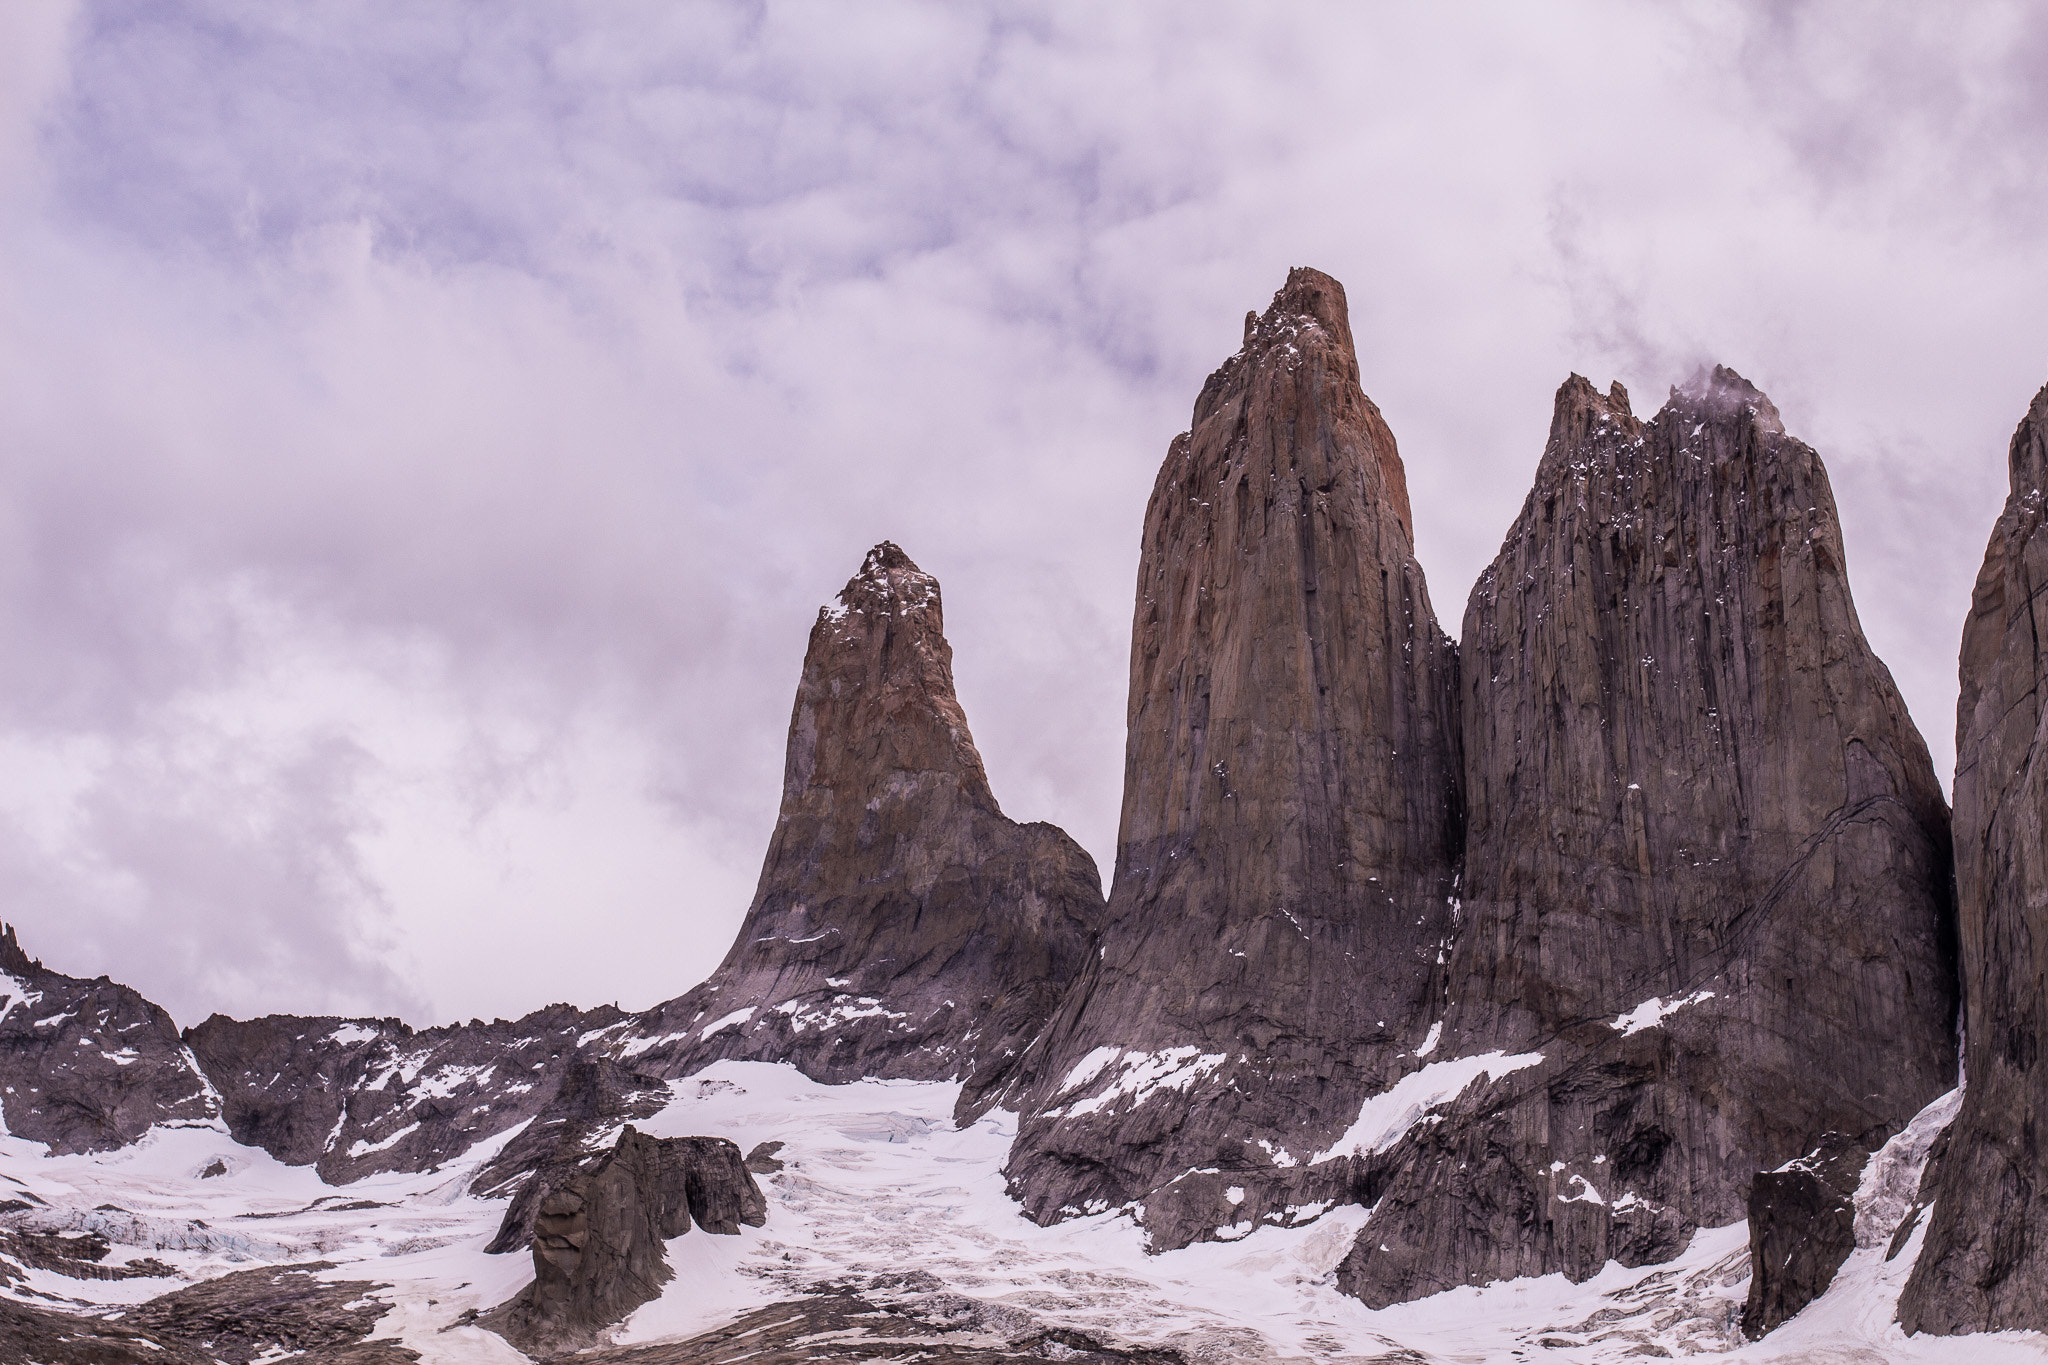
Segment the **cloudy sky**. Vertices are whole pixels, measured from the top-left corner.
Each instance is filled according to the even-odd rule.
[[[398,1013],[413,1022],[520,1013],[555,999],[649,1005],[697,982],[720,958],[749,897],[774,812],[788,709],[809,623],[876,539],[893,537],[943,582],[962,698],[1007,811],[1065,825],[1108,867],[1115,835],[1130,600],[1145,493],[1201,382],[1295,263],[1321,266],[1347,284],[1366,385],[1400,438],[1435,603],[1449,630],[1527,491],[1559,380],[1621,378],[1645,414],[1701,361],[1723,360],[1763,386],[1832,470],[1862,619],[1948,773],[1961,613],[2002,490],[2005,440],[2048,371],[2048,11],[2024,4],[1067,5],[859,4],[18,3],[0,13],[0,912],[52,966],[129,981],[189,1023],[213,1010]]]

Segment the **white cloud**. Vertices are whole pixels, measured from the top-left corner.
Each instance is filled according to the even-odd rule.
[[[1066,825],[1109,867],[1114,839],[1131,589],[1144,496],[1203,379],[1292,264],[1318,264],[1347,283],[1367,386],[1401,438],[1437,610],[1455,632],[1468,588],[1521,504],[1564,373],[1623,378],[1646,409],[1698,359],[1724,359],[1764,386],[1832,468],[1864,620],[1946,769],[1957,628],[2001,485],[2004,439],[2042,375],[2048,270],[2034,250],[2042,22],[2023,6],[1985,7],[1967,24],[1916,29],[1910,82],[1880,38],[1915,10],[1575,7],[1428,9],[1049,6],[1001,17],[953,6],[650,5],[509,12],[473,6],[219,4],[9,11],[0,153],[0,727],[20,762],[0,785],[19,820],[1,852],[28,947],[72,972],[113,971],[179,1012],[295,1007],[296,992],[424,1019],[682,990],[715,963],[748,893],[772,819],[789,698],[811,616],[878,538],[893,537],[943,580],[962,696],[1006,810]]]

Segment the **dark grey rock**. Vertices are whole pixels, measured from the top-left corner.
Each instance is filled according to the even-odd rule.
[[[1631,1266],[1669,1259],[1698,1227],[1740,1220],[1754,1173],[1806,1153],[1829,1131],[1873,1148],[1954,1083],[1955,976],[1946,810],[1925,749],[1886,670],[1865,643],[1849,593],[1834,502],[1818,455],[1786,434],[1770,401],[1732,371],[1718,369],[1675,391],[1655,420],[1639,424],[1618,387],[1604,396],[1576,375],[1561,388],[1534,491],[1467,607],[1461,647],[1468,831],[1461,914],[1439,1056],[1541,1053],[1542,1063],[1475,1090],[1402,1157],[1339,1282],[1374,1305],[1461,1285],[1559,1271],[1582,1280],[1613,1258]]]
[[[675,1077],[722,1058],[791,1062],[814,1080],[840,1082],[866,1077],[966,1080],[970,1096],[982,1094],[1007,1073],[1092,952],[1102,906],[1098,875],[1087,853],[1053,825],[1016,823],[1001,814],[955,694],[938,584],[893,544],[879,544],[813,628],[794,706],[781,808],[754,901],[728,958],[703,986],[653,1011],[621,1036],[616,1048],[635,1065]]]
[[[674,1273],[666,1259],[664,1240],[689,1233],[693,1221],[708,1233],[737,1234],[740,1225],[763,1226],[767,1207],[735,1144],[720,1138],[654,1139],[626,1125],[613,1150],[589,1168],[553,1173],[560,1183],[542,1186],[532,1225],[533,1282],[512,1299],[478,1320],[529,1354],[579,1349],[600,1341],[604,1332],[658,1294]]]
[[[314,1164],[323,1179],[339,1185],[381,1171],[422,1171],[458,1157],[475,1144],[539,1114],[555,1096],[573,1062],[601,1054],[606,1030],[620,1030],[633,1017],[609,1006],[586,1011],[556,1004],[515,1021],[480,1021],[416,1031],[396,1019],[364,1020],[280,1015],[239,1022],[217,1014],[185,1032],[185,1040],[221,1096],[222,1113],[235,1140],[264,1149],[287,1164]]]
[[[1430,1015],[1462,830],[1455,648],[1436,623],[1413,547],[1404,473],[1391,431],[1362,389],[1343,288],[1326,274],[1297,268],[1264,315],[1247,318],[1244,346],[1206,381],[1188,431],[1172,441],[1146,511],[1137,588],[1123,807],[1116,874],[1100,952],[1005,1094],[1023,1113],[1008,1169],[1013,1193],[1038,1221],[1136,1204],[1155,1249],[1243,1231],[1349,1187],[1346,1168],[1302,1164],[1355,1120],[1362,1100],[1411,1067]]]
[[[1924,1180],[1922,1198],[1931,1203],[1925,1243],[1900,1302],[1899,1320],[1909,1333],[2048,1328],[2048,703],[2048,533],[2042,532],[2048,489],[2048,387],[2034,398],[2009,447],[2010,496],[1991,536],[1963,634],[1957,732],[1955,842],[1966,1003],[1966,1082],[1962,1106]]]
[[[1790,1319],[1825,1291],[1856,1245],[1854,1198],[1869,1152],[1840,1134],[1827,1134],[1812,1153],[1754,1177],[1747,1204],[1752,1274],[1741,1329],[1753,1341]]]
[[[13,926],[0,926],[0,1109],[7,1131],[65,1154],[112,1150],[137,1140],[158,1124],[212,1124],[219,1111],[202,1075],[167,1014],[134,991],[107,979],[81,980],[48,969],[21,950]]]
[[[649,1118],[671,1098],[666,1084],[657,1078],[632,1071],[607,1058],[570,1062],[554,1097],[533,1120],[471,1178],[470,1192],[485,1198],[510,1196],[510,1205],[486,1253],[499,1254],[528,1246],[541,1191],[562,1185],[570,1175],[610,1150],[626,1120]]]
[[[745,1163],[749,1171],[758,1174],[770,1174],[784,1170],[786,1163],[776,1155],[786,1146],[782,1141],[768,1141],[757,1144],[747,1155]]]

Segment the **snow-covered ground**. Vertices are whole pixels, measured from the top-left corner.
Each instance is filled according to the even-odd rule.
[[[686,1338],[826,1280],[855,1287],[923,1272],[948,1293],[976,1298],[1009,1318],[1078,1329],[1110,1343],[1175,1346],[1192,1360],[1339,1362],[1406,1351],[1423,1360],[1591,1362],[1708,1353],[1743,1362],[1918,1362],[1980,1365],[2048,1361],[2048,1339],[2031,1333],[1957,1339],[1904,1338],[1891,1310],[1918,1245],[1887,1265],[1882,1238],[1853,1254],[1827,1295],[1762,1343],[1743,1343],[1735,1326],[1747,1284],[1746,1230],[1740,1226],[1701,1232],[1678,1261],[1633,1271],[1615,1265],[1582,1286],[1555,1276],[1460,1290],[1376,1312],[1336,1292],[1331,1276],[1366,1215],[1343,1207],[1302,1228],[1263,1227],[1241,1238],[1148,1257],[1136,1226],[1114,1213],[1035,1228],[1004,1195],[1001,1168],[1014,1128],[1005,1114],[957,1131],[950,1122],[955,1086],[900,1081],[819,1086],[783,1065],[725,1062],[673,1085],[675,1100],[641,1128],[658,1136],[722,1135],[742,1146],[781,1140],[786,1169],[760,1179],[769,1200],[768,1226],[725,1238],[694,1230],[669,1244],[677,1278],[619,1331],[622,1345]],[[40,1230],[99,1230],[116,1243],[111,1262],[154,1257],[192,1279],[272,1261],[333,1260],[332,1278],[388,1282],[392,1305],[376,1335],[401,1338],[427,1361],[509,1365],[523,1358],[491,1333],[450,1325],[467,1310],[499,1304],[528,1279],[528,1256],[482,1254],[505,1206],[466,1194],[468,1177],[506,1138],[432,1174],[375,1176],[337,1189],[208,1128],[160,1129],[135,1147],[100,1157],[46,1157],[38,1144],[0,1136],[0,1200],[32,1194],[45,1205],[7,1218]],[[32,1270],[27,1287],[107,1312],[179,1286],[168,1278],[86,1282]],[[1896,1220],[1897,1186],[1930,1132],[1908,1133],[1864,1182],[1871,1221]],[[218,1160],[227,1174],[201,1177]]]

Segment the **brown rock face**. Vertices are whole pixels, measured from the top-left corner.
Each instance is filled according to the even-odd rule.
[[[2034,399],[2009,448],[2010,496],[1990,540],[1963,635],[1955,792],[1955,840],[1966,1014],[1965,1093],[1942,1155],[1930,1166],[1921,1196],[1934,1202],[1924,1247],[1900,1303],[1899,1320],[1908,1332],[1954,1333],[2015,1328],[2048,1329],[2048,704],[2048,534],[2043,531],[2048,485],[2048,388]]]
[[[1390,1181],[1339,1280],[1369,1303],[1385,1304],[1464,1284],[1559,1271],[1581,1280],[1612,1258],[1634,1266],[1670,1258],[1697,1227],[1741,1220],[1753,1176],[1812,1150],[1831,1131],[1871,1148],[1954,1084],[1956,1003],[1947,814],[1927,753],[1887,672],[1865,643],[1849,593],[1835,508],[1819,457],[1785,433],[1770,401],[1732,371],[1717,369],[1678,391],[1651,423],[1638,423],[1618,387],[1605,397],[1576,375],[1562,387],[1533,493],[1468,605],[1461,644],[1468,832],[1460,936],[1452,958],[1441,1059],[1501,1051],[1543,1059],[1467,1090],[1439,1124],[1418,1126],[1383,1159]]]
[[[965,1079],[976,1093],[1002,1075],[1039,1029],[1091,951],[1103,908],[1098,875],[1088,854],[1053,825],[1015,823],[1001,814],[954,691],[938,582],[884,541],[814,626],[793,712],[781,810],[753,905],[727,959],[706,983],[637,1024],[624,1050],[636,1066],[678,1075],[723,1057],[791,1062],[815,1079],[833,1083],[860,1078]]]
[[[1400,1055],[1420,1041],[1438,952],[1447,934],[1460,831],[1455,647],[1438,627],[1412,547],[1403,471],[1391,432],[1361,388],[1343,289],[1330,276],[1297,268],[1262,317],[1248,318],[1244,347],[1206,381],[1189,431],[1173,440],[1146,512],[1133,639],[1126,776],[1116,876],[1100,956],[1035,1051],[1015,1095],[1024,1115],[1009,1167],[1013,1191],[1038,1221],[1139,1200],[1154,1246],[1174,1246],[1260,1220],[1287,1221],[1290,1205],[1330,1196],[1344,1173],[1297,1164],[1356,1117],[1360,1101],[1409,1064]]]

